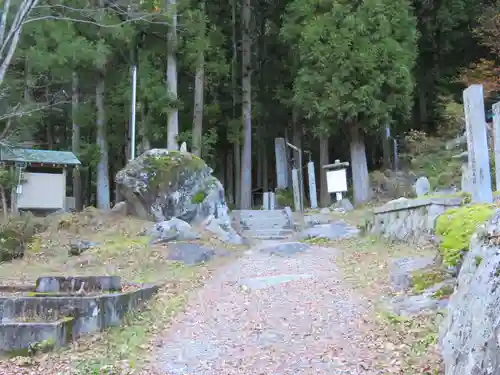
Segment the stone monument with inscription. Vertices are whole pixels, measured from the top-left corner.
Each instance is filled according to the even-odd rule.
[[[468,167],[472,192],[472,203],[491,203],[493,199],[488,149],[483,89],[482,85],[475,84],[468,87],[463,93],[466,126],[468,157]]]
[[[308,175],[309,191],[310,205],[312,209],[314,209],[318,207],[317,197],[316,184],[315,171],[314,162],[310,161],[307,165]]]
[[[496,191],[500,191],[500,101],[492,105],[493,119],[494,145],[495,171],[495,185]]]
[[[276,167],[277,185],[277,189],[287,189],[289,186],[288,166],[287,155],[287,149],[286,142],[284,138],[275,138],[275,151]]]

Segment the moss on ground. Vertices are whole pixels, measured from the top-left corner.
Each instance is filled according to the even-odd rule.
[[[411,288],[413,293],[417,294],[422,292],[426,289],[438,283],[444,281],[448,277],[448,273],[441,269],[433,269],[429,270],[420,270],[413,273],[411,279]]]
[[[464,254],[468,250],[471,237],[478,227],[486,221],[492,214],[494,210],[492,205],[476,204],[462,207],[449,210],[438,217],[436,227],[436,234],[440,236],[441,242],[439,247],[442,255],[444,264],[450,266],[454,266],[461,262]]]

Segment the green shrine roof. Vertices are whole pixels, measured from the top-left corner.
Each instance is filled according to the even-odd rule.
[[[37,150],[33,149],[13,148],[2,148],[0,151],[0,161],[8,162],[33,163],[53,164],[64,165],[80,165],[81,163],[73,152],[67,151]]]

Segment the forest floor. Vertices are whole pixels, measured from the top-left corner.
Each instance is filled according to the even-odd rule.
[[[391,245],[368,238],[354,238],[338,241],[285,245],[289,250],[295,246],[307,250],[284,256],[270,255],[262,246],[284,245],[279,243],[264,243],[250,250],[234,249],[232,256],[217,259],[204,266],[184,267],[166,260],[164,248],[147,246],[144,237],[138,235],[150,223],[110,216],[103,216],[91,211],[86,214],[70,215],[60,220],[34,241],[24,260],[0,264],[0,277],[3,282],[33,281],[37,276],[55,274],[118,274],[128,281],[161,282],[164,286],[145,311],[130,316],[124,326],[78,340],[68,348],[32,358],[14,358],[0,362],[0,373],[15,374],[157,374],[166,375],[189,374],[311,374],[348,374],[438,374],[439,362],[436,346],[438,317],[433,315],[404,319],[387,314],[380,306],[380,299],[389,294],[389,262],[395,258],[430,253],[433,249],[417,249],[406,246]],[[68,257],[66,244],[76,237],[101,244],[77,257]],[[356,211],[347,218],[352,222],[362,219],[363,215]]]

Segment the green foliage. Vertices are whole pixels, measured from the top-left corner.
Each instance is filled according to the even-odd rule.
[[[493,212],[493,207],[489,205],[476,204],[453,209],[447,211],[438,217],[436,227],[436,234],[441,238],[440,249],[445,265],[454,266],[461,262],[464,254],[469,248],[470,238],[480,225],[486,222]]]
[[[445,146],[446,142],[444,139],[428,136],[425,132],[414,130],[410,130],[405,137],[406,152],[400,155],[401,159],[406,163],[411,171],[418,176],[426,176],[429,180],[431,189],[448,188],[452,185],[460,186],[461,180],[461,160],[452,157],[458,153],[457,150],[447,150]]]
[[[8,261],[14,258],[18,258],[23,256],[26,247],[33,239],[36,234],[46,229],[46,224],[29,214],[23,214],[22,216],[15,218],[11,218],[6,222],[0,223],[0,262]]]
[[[218,139],[217,129],[212,127],[205,131],[202,135],[202,141],[201,139],[202,147],[202,159],[208,163],[206,164],[212,164],[216,155],[216,147]],[[191,130],[187,130],[178,134],[177,138],[178,142],[186,142],[189,147],[192,147],[192,134]]]
[[[412,70],[414,66],[416,55],[416,25],[409,2],[405,0],[370,0],[356,3],[346,0],[332,0],[319,3],[311,0],[296,0],[289,4],[282,32],[283,39],[289,43],[295,43],[299,66],[294,85],[294,103],[300,107],[308,118],[317,119],[321,125],[326,123],[343,124],[357,123],[367,126],[376,126],[390,123],[396,119],[405,119],[410,112],[413,88]]]
[[[441,106],[441,114],[442,118],[439,124],[438,129],[438,133],[441,137],[445,138],[450,139],[454,138],[462,134],[465,129],[465,122],[464,109],[463,104],[455,101],[449,96],[439,98],[439,103]]]
[[[0,168],[0,186],[2,186],[7,191],[16,186],[18,182],[18,179],[16,178],[16,174],[12,168]]]
[[[293,193],[291,190],[283,189],[277,189],[275,193],[276,195],[276,201],[279,207],[284,207],[288,206],[292,208],[293,210],[294,206],[294,202]]]

